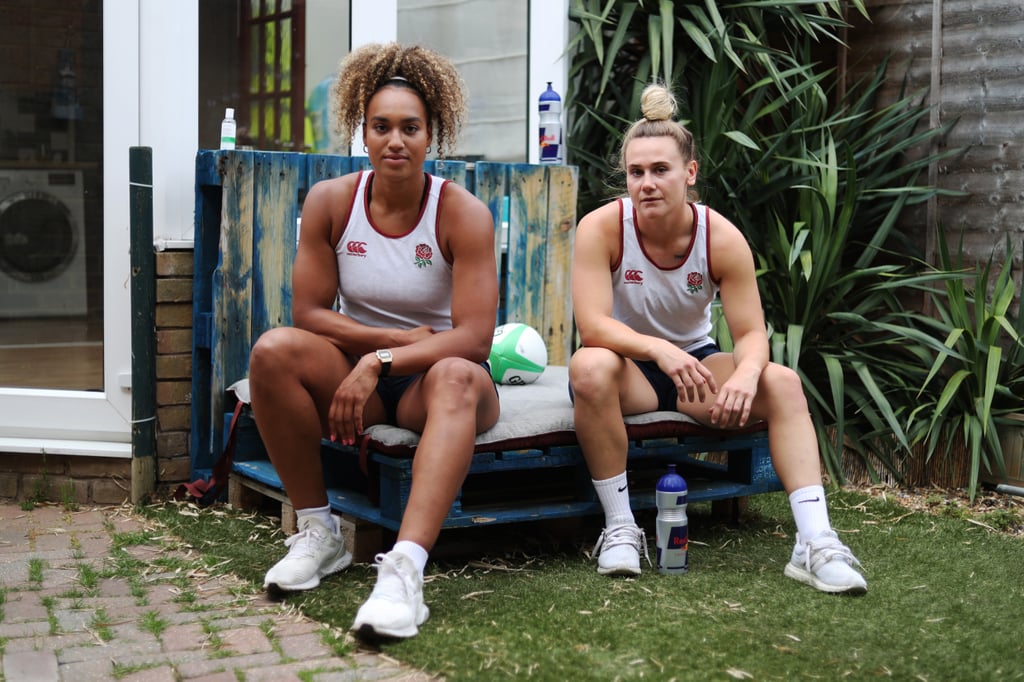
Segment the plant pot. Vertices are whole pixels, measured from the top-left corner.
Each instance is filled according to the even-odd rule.
[[[1006,472],[1005,478],[1000,476],[998,472],[989,473],[983,470],[980,475],[981,480],[993,484],[1006,484],[1020,487],[1024,487],[1024,412],[1007,415],[1015,424],[999,426],[998,431]]]

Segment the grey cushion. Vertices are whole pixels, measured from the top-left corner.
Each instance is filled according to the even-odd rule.
[[[477,447],[497,445],[525,447],[559,443],[575,443],[572,403],[569,398],[567,366],[549,366],[535,383],[519,386],[499,385],[501,412],[498,422],[490,429],[478,435],[476,441]],[[415,446],[420,438],[416,432],[390,425],[374,425],[365,430],[373,445],[388,448]],[[624,418],[627,424],[656,424],[663,423],[696,425],[696,420],[677,412],[651,412]]]
[[[549,366],[535,383],[520,386],[498,385],[502,410],[498,422],[490,429],[476,437],[476,451],[509,450],[576,444],[572,406],[568,392],[567,366]],[[721,430],[703,426],[689,416],[673,411],[656,411],[623,417],[631,439],[667,438],[693,435],[708,436],[724,436]],[[367,445],[387,454],[412,456],[420,438],[417,432],[391,425],[379,424],[366,428]],[[228,390],[234,392],[239,400],[249,403],[248,379],[234,383]],[[767,428],[763,423],[755,423],[738,431],[758,431]]]

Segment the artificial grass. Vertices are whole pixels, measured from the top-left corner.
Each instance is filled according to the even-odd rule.
[[[917,512],[855,491],[829,491],[832,524],[863,563],[870,590],[862,597],[823,594],[781,575],[793,543],[792,520],[784,494],[754,496],[744,523],[736,528],[712,519],[707,506],[691,506],[690,572],[683,576],[663,576],[646,566],[638,579],[600,577],[585,553],[596,538],[597,527],[588,521],[567,541],[548,540],[544,523],[463,531],[446,531],[428,570],[425,598],[432,615],[416,638],[383,646],[388,656],[451,680],[526,678],[535,680],[698,679],[879,678],[938,680],[1024,679],[1024,643],[1018,630],[1024,619],[1024,538],[996,532],[966,518]],[[173,504],[151,508],[156,517],[215,563],[260,586],[264,571],[285,552],[280,532],[267,518],[210,510],[186,517]],[[365,564],[327,578],[317,590],[287,597],[310,617],[344,631],[372,588],[376,572]],[[653,517],[638,517],[650,534],[653,551]]]

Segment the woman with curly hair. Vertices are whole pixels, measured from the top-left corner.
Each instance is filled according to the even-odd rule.
[[[367,638],[413,637],[429,614],[422,595],[424,564],[470,467],[476,434],[496,424],[500,404],[487,364],[496,316],[498,294],[492,217],[486,206],[465,188],[424,172],[424,161],[434,143],[441,155],[453,149],[466,109],[462,80],[449,60],[423,47],[369,44],[354,51],[341,62],[334,92],[338,129],[349,143],[358,127],[373,169],[315,183],[305,200],[293,278],[293,326],[269,330],[253,347],[250,363],[252,406],[261,437],[297,515],[298,533],[287,539],[288,554],[266,573],[265,589],[286,592],[315,588],[323,577],[347,567],[352,562],[327,499],[320,458],[321,437],[352,446],[367,425],[389,423],[421,433],[414,459],[412,488],[393,550],[376,556],[377,584],[356,615],[352,630]]]

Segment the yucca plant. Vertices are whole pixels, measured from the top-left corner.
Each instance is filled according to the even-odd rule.
[[[643,88],[655,78],[672,85],[685,95],[690,84],[704,80],[711,65],[722,63],[722,67],[714,81],[722,93],[767,77],[771,90],[764,93],[785,102],[790,92],[807,87],[805,79],[814,73],[787,49],[789,42],[814,41],[838,44],[838,29],[845,25],[842,16],[847,5],[866,15],[863,0],[817,2],[808,0],[752,0],[725,6],[713,0],[572,0],[569,17],[579,26],[567,49],[571,57],[567,95],[569,158],[580,169],[580,211],[596,208],[617,187],[609,181],[609,169],[624,128],[639,115],[639,99]],[[736,128],[725,128],[736,145],[745,145],[743,134]],[[736,111],[721,122],[728,125]]]
[[[832,72],[815,61],[820,42],[835,42],[842,15],[842,2],[749,2],[724,6],[713,1],[657,3],[577,0],[570,16],[581,25],[573,46],[569,141],[573,162],[581,165],[581,212],[607,197],[608,163],[626,125],[639,115],[639,93],[655,77],[665,80],[681,98],[682,115],[696,136],[700,150],[700,192],[706,201],[734,221],[749,239],[758,264],[761,295],[772,334],[773,359],[796,369],[802,377],[817,424],[838,432],[834,439],[822,428],[819,438],[826,466],[833,479],[841,482],[843,444],[862,454],[870,470],[873,460],[894,471],[892,440],[907,453],[922,427],[911,418],[917,391],[942,343],[927,332],[926,320],[902,304],[902,292],[949,276],[939,271],[924,272],[917,254],[898,238],[895,227],[904,207],[933,197],[937,190],[917,185],[918,174],[940,156],[908,154],[947,130],[927,128],[928,110],[917,93],[882,107],[876,98],[884,82],[885,66],[847,90],[847,96],[837,103],[831,90]],[[863,13],[862,2],[849,3]]]
[[[1014,250],[1008,236],[1004,251],[1000,254],[994,251],[980,267],[967,266],[963,261],[962,238],[957,253],[950,253],[943,231],[938,230],[938,240],[941,270],[962,273],[963,277],[946,277],[943,290],[932,293],[936,330],[945,339],[918,394],[923,401],[912,416],[927,423],[927,456],[949,456],[950,446],[961,439],[971,457],[969,472],[968,493],[973,502],[982,469],[1005,476],[1005,464],[997,427],[1011,423],[1007,415],[1024,412],[1024,302],[1012,273]],[[1018,306],[1013,313],[1014,298]]]
[[[943,271],[924,272],[920,261],[893,237],[904,207],[932,196],[936,191],[916,184],[916,179],[928,162],[905,160],[899,150],[906,144],[921,144],[944,131],[918,129],[929,112],[909,96],[875,111],[872,95],[881,87],[883,64],[873,78],[857,85],[855,99],[842,102],[835,112],[820,118],[812,106],[798,108],[779,125],[790,124],[775,135],[751,135],[762,148],[774,145],[774,153],[760,161],[764,178],[800,178],[793,185],[775,191],[746,179],[744,184],[753,191],[749,200],[733,195],[733,184],[721,191],[723,205],[728,205],[751,242],[759,265],[760,286],[767,316],[774,326],[773,359],[796,369],[803,378],[817,424],[835,426],[835,440],[821,430],[820,444],[830,475],[842,481],[841,443],[859,453],[870,471],[875,459],[895,473],[899,471],[889,445],[893,441],[908,455],[914,436],[908,413],[916,403],[913,396],[939,343],[927,331],[927,318],[903,305],[902,293],[927,281],[940,282],[948,276]],[[815,117],[805,121],[800,112],[808,112]]]

